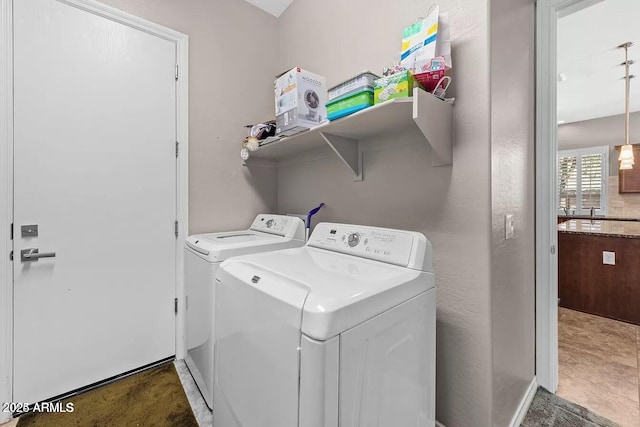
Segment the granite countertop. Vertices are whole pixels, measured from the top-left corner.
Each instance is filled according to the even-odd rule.
[[[598,216],[592,217],[589,215],[574,215],[568,214],[570,215],[558,215],[558,218],[562,219],[565,218],[569,220],[572,219],[592,219],[601,220],[622,221],[640,221],[640,218],[634,217],[626,217],[604,216]]]
[[[607,220],[598,220],[574,219],[562,223],[558,225],[558,231],[571,234],[584,234],[609,237],[640,238],[640,222]]]

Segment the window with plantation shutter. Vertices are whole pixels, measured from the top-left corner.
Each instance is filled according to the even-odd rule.
[[[606,181],[608,173],[608,156],[609,148],[605,146],[578,150],[560,151],[558,157],[558,210],[562,214],[590,215],[592,208],[597,216],[606,214],[607,201],[606,196]]]
[[[603,156],[600,154],[590,154],[582,156],[581,161],[582,170],[581,175],[581,205],[582,209],[590,209],[592,208],[601,209],[601,194],[603,186]]]
[[[559,172],[558,176],[559,188],[559,204],[560,208],[567,208],[572,210],[576,209],[577,191],[577,160],[576,156],[559,156]]]

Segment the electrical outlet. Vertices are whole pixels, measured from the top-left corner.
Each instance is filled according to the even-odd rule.
[[[505,239],[513,239],[515,236],[514,214],[506,214],[505,217]]]
[[[615,252],[613,252],[603,251],[603,264],[606,265],[615,265]]]

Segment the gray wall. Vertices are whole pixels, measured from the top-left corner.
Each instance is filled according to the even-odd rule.
[[[450,12],[456,89],[454,166],[433,168],[431,164],[431,151],[423,140],[395,134],[385,147],[383,140],[369,141],[370,149],[364,153],[364,181],[356,183],[334,156],[281,167],[278,171],[278,208],[280,212],[303,211],[318,201],[327,203],[320,220],[356,223],[422,231],[433,243],[438,298],[437,345],[437,419],[448,426],[492,426],[491,299],[491,150],[490,146],[488,12],[487,3],[473,0],[448,1],[440,1],[441,10]],[[332,86],[366,68],[379,73],[384,66],[390,64],[399,50],[402,28],[426,12],[427,4],[420,0],[403,0],[390,7],[372,8],[368,0],[339,1],[296,0],[281,17],[280,46],[284,67],[300,66],[325,76]],[[331,22],[331,25],[319,25],[312,43],[306,36],[310,16],[316,22]],[[363,10],[374,31],[353,24],[363,20]]]
[[[242,166],[239,157],[240,144],[246,133],[245,124],[260,122],[273,116],[273,77],[280,69],[277,54],[277,19],[243,1],[237,0],[190,0],[186,3],[172,0],[101,0],[105,3],[184,33],[190,36],[189,110],[190,180],[190,232],[241,229],[251,222],[258,212],[271,212],[276,210],[276,175],[274,170],[265,168],[248,169]]]
[[[430,167],[431,153],[424,141],[412,135],[381,136],[365,143],[364,182],[353,182],[351,176],[334,156],[308,158],[305,162],[288,164],[278,170],[278,211],[303,211],[321,200],[328,204],[318,219],[417,230],[422,232],[433,242],[438,301],[437,419],[449,427],[468,426],[508,425],[534,374],[534,262],[533,75],[534,8],[532,0],[500,1],[491,14],[492,57],[489,53],[489,10],[486,3],[469,0],[440,2],[441,9],[451,14],[456,99],[454,161],[452,167]],[[425,13],[423,1],[404,0],[392,8],[368,8],[367,21],[385,23],[368,32],[352,25],[370,4],[364,0],[315,2],[311,0],[296,0],[281,18],[280,48],[285,67],[300,66],[324,75],[331,86],[365,68],[378,72],[394,58],[403,26]],[[331,21],[331,26],[320,26],[314,44],[303,37],[311,15],[318,21]],[[505,242],[503,213],[514,212],[516,220],[516,238]]]
[[[290,66],[300,66],[326,76],[330,86],[367,68],[377,73],[392,61],[399,48],[402,28],[427,11],[423,0],[402,0],[391,7],[373,8],[367,0],[338,1],[296,0],[278,21],[240,0],[190,0],[187,6],[168,0],[105,0],[110,4],[190,35],[191,232],[244,227],[257,212],[277,209],[279,213],[305,212],[320,201],[327,203],[317,220],[339,221],[422,231],[433,243],[438,297],[437,418],[448,427],[507,425],[533,373],[533,194],[532,85],[533,1],[493,1],[501,4],[490,13],[489,3],[472,0],[441,0],[441,10],[450,12],[454,63],[455,125],[454,166],[431,167],[431,151],[423,140],[404,132],[365,141],[364,181],[356,183],[335,156],[319,153],[275,170],[261,167],[242,168],[238,156],[239,142],[245,135],[242,124],[263,120],[273,115],[272,76]],[[516,214],[516,239],[504,242],[503,215],[506,211]],[[229,43],[232,35],[249,51],[240,55]],[[371,22],[375,31],[354,22]],[[306,34],[315,21],[314,32],[312,38]],[[493,43],[496,55],[490,55],[489,40]],[[490,76],[490,70],[505,80]]]
[[[619,153],[614,147],[625,143],[625,115],[617,115],[602,118],[565,124],[558,127],[558,146],[559,150],[575,149],[608,145],[610,149],[609,153],[608,208],[607,214],[611,216],[632,217],[637,218],[640,214],[640,194],[619,194],[618,189],[619,164],[618,157]],[[635,144],[640,143],[640,112],[633,112],[630,116],[630,143]]]
[[[619,164],[617,159],[618,153],[613,146],[625,144],[625,118],[624,114],[584,121],[565,124],[558,126],[558,150],[564,150],[609,145],[611,149],[609,156],[609,176],[617,176]],[[640,112],[634,112],[630,114],[630,143],[635,144],[640,143]]]
[[[508,426],[535,373],[535,306],[534,186],[535,170],[534,165],[535,151],[534,84],[535,80],[534,37],[535,8],[533,0],[492,0],[491,5],[491,154],[492,172],[491,297],[493,376],[493,426]],[[508,213],[514,213],[516,238],[512,240],[505,240],[504,216]]]
[[[623,114],[612,116],[590,120],[565,124],[558,126],[558,149],[562,150],[607,145],[615,146],[624,144],[625,140],[625,118]],[[630,143],[640,143],[640,112],[634,112],[630,114]]]

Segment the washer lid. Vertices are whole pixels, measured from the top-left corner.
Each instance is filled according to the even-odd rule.
[[[227,277],[231,275],[237,280],[248,283],[255,277],[281,277],[281,284],[296,283],[308,290],[308,295],[304,303],[301,328],[303,333],[314,339],[323,341],[341,333],[433,287],[434,283],[432,274],[391,264],[311,247],[305,247],[238,257],[226,261],[220,266],[223,271],[219,276]],[[286,294],[273,293],[272,298],[287,299]],[[260,285],[253,285],[259,291]]]
[[[185,246],[197,255],[210,262],[220,262],[230,257],[257,252],[290,248],[304,245],[304,241],[248,230],[245,231],[213,233],[189,236],[185,242]]]
[[[230,257],[257,252],[295,247],[304,245],[304,223],[300,218],[280,215],[269,215],[261,214],[256,217],[250,229],[246,230],[200,234],[189,236],[185,241],[185,246],[201,257],[211,262],[220,262]]]

